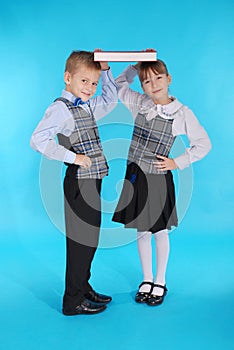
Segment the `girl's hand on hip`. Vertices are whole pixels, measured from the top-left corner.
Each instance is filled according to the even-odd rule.
[[[173,159],[158,155],[157,154],[157,158],[162,159],[161,161],[155,161],[153,162],[156,167],[158,171],[162,171],[173,170],[177,168],[177,166],[174,160]]]

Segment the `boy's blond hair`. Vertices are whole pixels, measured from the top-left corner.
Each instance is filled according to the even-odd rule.
[[[94,69],[97,70],[101,70],[101,66],[99,62],[95,62],[94,59],[94,54],[93,52],[83,51],[73,51],[70,55],[66,61],[65,70],[71,74],[75,74],[78,69],[80,65],[84,65],[88,68]]]

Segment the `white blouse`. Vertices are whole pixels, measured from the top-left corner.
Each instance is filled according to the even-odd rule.
[[[155,104],[151,98],[148,95],[137,92],[129,88],[129,85],[133,82],[134,78],[137,74],[137,70],[132,66],[128,66],[119,76],[115,81],[118,87],[118,97],[122,102],[131,112],[135,120],[138,113],[147,113],[146,119],[150,120],[159,114],[162,118],[169,119],[173,119],[172,128],[173,136],[182,135],[186,135],[189,141],[190,147],[186,149],[185,153],[174,159],[179,169],[183,169],[192,163],[201,159],[211,150],[211,142],[204,128],[200,124],[193,112],[187,107],[178,101],[176,98],[172,97],[173,101],[166,105]]]

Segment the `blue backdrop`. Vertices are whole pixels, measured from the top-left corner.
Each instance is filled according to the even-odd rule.
[[[49,349],[53,346],[58,349],[73,345],[80,349],[138,349],[142,346],[165,345],[164,349],[203,349],[234,348],[233,338],[230,326],[233,322],[233,302],[231,296],[233,289],[233,200],[234,192],[232,184],[233,154],[233,39],[233,14],[234,5],[231,0],[165,1],[128,1],[108,2],[52,1],[13,1],[0,6],[1,118],[1,229],[0,244],[1,322],[0,339],[4,349]],[[100,130],[105,149],[109,155],[111,167],[110,177],[104,182],[103,199],[107,208],[103,223],[103,235],[102,248],[97,252],[93,281],[98,288],[114,294],[116,300],[106,313],[95,317],[65,318],[59,313],[63,288],[64,260],[64,238],[60,231],[62,206],[61,183],[61,166],[54,161],[52,167],[29,147],[30,136],[50,103],[59,96],[63,87],[63,73],[65,61],[72,50],[78,49],[91,50],[98,48],[105,50],[141,50],[148,47],[156,48],[159,57],[166,62],[173,79],[170,93],[192,109],[206,129],[213,144],[212,151],[206,158],[189,169],[182,194],[180,227],[171,235],[172,251],[168,274],[172,292],[163,306],[158,310],[149,310],[135,305],[131,295],[141,279],[133,231],[128,235],[116,224],[111,224],[110,216],[119,192],[116,183],[124,174],[124,153],[113,156],[110,151],[115,149],[119,139],[124,139],[125,152],[131,132],[131,118],[127,110],[120,105],[100,123]],[[116,77],[125,67],[127,63],[111,63],[113,73]],[[54,188],[51,176],[57,169],[59,174]],[[149,323],[153,324],[150,335],[144,338]],[[114,233],[116,229],[120,236],[111,239],[107,232]],[[50,198],[56,197],[56,207],[51,207]],[[143,324],[143,333],[137,331],[137,327]],[[141,89],[137,81],[134,88]],[[49,180],[46,187],[45,173]],[[119,336],[123,345],[117,342]],[[171,332],[171,339],[166,333]],[[180,341],[183,337],[184,345]]]

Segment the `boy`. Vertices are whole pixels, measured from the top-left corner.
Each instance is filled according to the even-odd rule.
[[[94,56],[92,52],[82,51],[75,51],[67,58],[64,76],[66,88],[62,92],[62,96],[49,106],[43,118],[35,130],[31,138],[31,147],[49,158],[65,162],[68,166],[64,181],[64,191],[66,234],[66,272],[65,291],[63,299],[63,311],[64,315],[93,314],[105,310],[107,303],[111,301],[111,297],[96,293],[89,284],[91,265],[98,243],[101,220],[100,195],[102,178],[108,174],[108,167],[102,149],[95,119],[101,118],[113,109],[118,101],[117,90],[113,77],[107,62],[94,62]],[[102,80],[102,95],[92,99],[91,98],[95,93],[101,74]],[[54,139],[58,135],[59,145]]]

